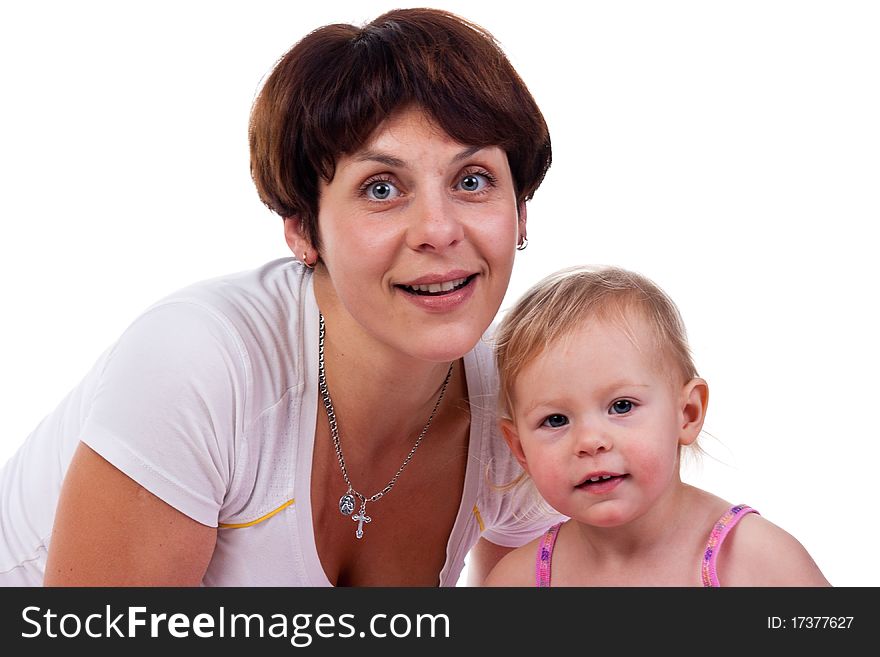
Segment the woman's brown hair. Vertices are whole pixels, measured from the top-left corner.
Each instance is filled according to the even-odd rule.
[[[332,180],[338,158],[361,147],[379,124],[396,110],[411,105],[420,106],[452,139],[470,146],[498,146],[506,152],[520,204],[530,199],[540,184],[552,160],[548,128],[535,101],[491,34],[482,28],[451,13],[432,9],[401,9],[388,12],[361,28],[346,24],[327,25],[308,34],[281,58],[264,84],[252,108],[249,134],[251,158],[251,173],[262,201],[279,216],[299,218],[312,245],[319,249],[317,223],[320,179]]]

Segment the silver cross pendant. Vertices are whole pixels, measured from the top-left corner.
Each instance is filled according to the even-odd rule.
[[[372,518],[365,514],[366,501],[362,503],[359,513],[352,516],[352,520],[358,522],[358,527],[356,531],[356,538],[360,539],[364,536],[363,527],[364,523],[370,524]]]

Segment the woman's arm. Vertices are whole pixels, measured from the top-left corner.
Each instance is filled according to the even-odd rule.
[[[62,487],[49,549],[44,582],[45,586],[196,586],[200,583],[213,553],[217,529],[200,524],[156,497],[81,442],[72,459]]]

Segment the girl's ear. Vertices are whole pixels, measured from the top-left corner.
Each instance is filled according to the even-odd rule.
[[[306,236],[302,220],[296,216],[290,216],[283,219],[284,227],[285,239],[294,256],[309,267],[313,267],[318,259],[318,254]]]
[[[681,398],[681,421],[679,445],[690,445],[697,439],[703,426],[708,402],[708,385],[705,380],[697,377],[692,379],[683,386]]]
[[[514,456],[526,473],[529,473],[528,465],[525,457],[515,424],[510,420],[505,418],[499,421],[500,428],[503,436]]]

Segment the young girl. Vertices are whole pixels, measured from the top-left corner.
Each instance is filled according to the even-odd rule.
[[[708,384],[696,374],[678,309],[662,290],[642,276],[622,269],[580,267],[563,270],[544,279],[526,293],[506,316],[497,333],[497,360],[500,377],[502,430],[508,445],[546,502],[570,519],[551,528],[544,536],[506,555],[491,572],[485,584],[497,586],[738,586],[828,586],[827,581],[800,542],[744,504],[735,505],[681,481],[679,470],[681,448],[695,445],[704,420],[708,398]]]

